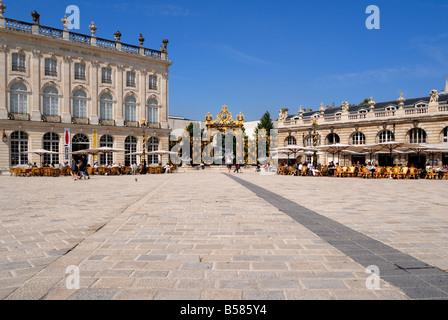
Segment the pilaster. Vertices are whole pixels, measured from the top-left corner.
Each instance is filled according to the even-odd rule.
[[[63,101],[61,111],[62,109],[62,123],[71,123],[72,119],[70,110],[71,100],[71,68],[72,58],[69,56],[64,56],[63,60],[62,77],[63,81],[62,85],[63,93]]]
[[[40,96],[41,80],[41,52],[38,50],[33,50],[32,54],[31,63],[31,81],[32,85],[31,108],[32,106],[31,113],[31,120],[41,122],[41,109],[40,104],[41,106],[40,100],[41,100]]]
[[[116,123],[115,121],[116,125],[120,127],[124,126],[123,107],[123,90],[124,86],[123,81],[123,77],[124,66],[120,64],[117,68],[116,77],[117,99],[117,101],[115,105],[114,112]]]
[[[90,72],[91,78],[91,98],[90,119],[90,123],[93,125],[98,125],[99,123],[98,110],[98,76],[99,64],[97,60],[91,62],[91,74]]]
[[[7,82],[7,78],[6,80],[7,74],[7,45],[3,44],[0,44],[0,119],[8,119],[7,100],[6,90]]]

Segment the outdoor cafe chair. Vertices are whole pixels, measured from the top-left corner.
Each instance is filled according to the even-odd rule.
[[[377,170],[373,173],[373,177],[376,178],[382,178],[382,172],[383,168],[380,166],[379,166],[375,169]]]
[[[435,179],[439,176],[438,175],[433,168],[429,168],[429,172],[426,173],[425,179]]]
[[[339,177],[343,177],[343,174],[344,172],[342,167],[337,167],[336,170],[336,176]]]
[[[417,179],[416,178],[418,174],[417,169],[414,167],[410,167],[409,169],[409,173],[408,175],[410,179],[412,177],[413,179]]]
[[[385,170],[383,174],[383,178],[388,178],[392,177],[392,168],[389,166],[388,165],[385,169]]]
[[[290,167],[289,165],[288,170],[288,175],[296,175],[296,172],[291,165]]]
[[[114,167],[110,168],[110,174],[113,175],[119,175],[120,173],[120,172],[118,167]]]
[[[302,167],[302,169],[300,175],[302,176],[306,176],[307,174],[307,168],[304,164]]]
[[[405,179],[408,173],[409,169],[407,166],[405,167],[404,167],[401,169],[400,176],[402,179]]]
[[[69,167],[65,167],[61,169],[61,173],[60,174],[64,176],[67,176],[71,174],[71,169]]]
[[[401,168],[398,166],[394,166],[392,170],[391,176],[393,177],[391,178],[395,178],[399,179],[401,175]]]
[[[372,174],[368,169],[368,167],[364,166],[362,169],[362,177],[365,178],[372,178]]]
[[[355,176],[356,168],[357,167],[352,166],[350,168],[349,166],[347,173],[345,174],[349,177],[353,177]]]

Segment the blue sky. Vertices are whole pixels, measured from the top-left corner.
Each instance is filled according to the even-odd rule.
[[[62,28],[61,20],[68,5],[75,4],[81,9],[81,28],[78,33],[90,34],[88,26],[93,19],[98,27],[96,36],[113,40],[113,33],[120,29],[122,42],[137,45],[140,32],[146,39],[145,46],[158,50],[163,38],[169,39],[169,58],[174,63],[170,70],[170,114],[202,121],[208,111],[215,116],[225,104],[234,114],[243,113],[247,120],[259,120],[266,110],[276,119],[280,108],[288,108],[290,114],[297,113],[301,104],[305,108],[318,109],[321,103],[339,105],[344,101],[356,104],[371,96],[378,102],[396,100],[402,90],[405,98],[428,96],[432,89],[443,90],[448,69],[448,2],[444,0],[423,1],[419,0],[341,0],[305,1],[231,0],[223,1],[211,0],[134,1],[39,0],[6,0],[5,17],[32,22],[30,12],[36,9],[41,15],[41,25]],[[365,13],[368,5],[376,5],[380,8],[381,30],[368,30],[364,24],[369,15]]]

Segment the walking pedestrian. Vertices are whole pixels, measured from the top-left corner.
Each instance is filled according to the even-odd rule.
[[[74,181],[76,181],[78,178],[78,167],[76,162],[74,158],[72,156],[71,161],[71,174]]]

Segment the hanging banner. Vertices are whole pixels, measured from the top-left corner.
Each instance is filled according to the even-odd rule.
[[[71,158],[70,157],[71,148],[70,147],[70,130],[69,128],[65,128],[64,131],[64,161],[70,162]]]
[[[97,130],[93,130],[93,149],[98,148],[98,134]],[[97,160],[97,155],[95,155],[93,157],[95,163]]]

